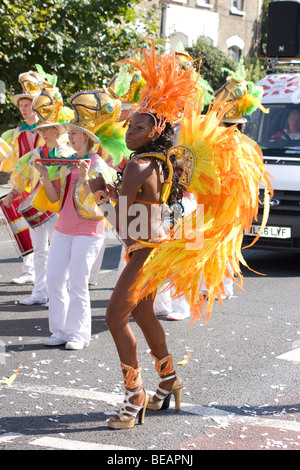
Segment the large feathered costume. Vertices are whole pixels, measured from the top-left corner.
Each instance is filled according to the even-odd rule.
[[[268,198],[272,188],[262,158],[259,154],[255,143],[244,136],[234,128],[219,127],[224,111],[222,100],[218,99],[205,117],[201,115],[201,102],[197,103],[196,108],[189,104],[186,108],[181,128],[181,146],[169,150],[185,161],[181,183],[193,194],[197,203],[197,209],[181,221],[177,222],[172,237],[158,245],[144,244],[153,248],[141,271],[140,275],[133,287],[133,294],[136,301],[150,294],[155,295],[156,290],[160,288],[169,280],[168,288],[173,288],[173,296],[179,296],[184,294],[191,307],[192,319],[208,320],[216,297],[220,299],[224,291],[223,281],[224,276],[229,277],[237,276],[236,282],[241,286],[243,279],[240,268],[240,263],[247,266],[241,251],[244,229],[250,230],[252,221],[257,217],[259,201],[258,191],[261,183],[265,186],[266,190],[264,218],[261,229],[265,226],[268,215]],[[202,296],[201,286],[204,281],[206,285],[207,297]]]
[[[242,254],[242,245],[244,230],[250,230],[252,221],[257,218],[259,202],[259,185],[265,186],[265,199],[264,214],[260,234],[268,219],[268,199],[273,190],[257,144],[237,130],[235,126],[228,128],[219,126],[224,114],[229,112],[236,102],[226,102],[223,91],[218,97],[205,116],[201,115],[201,98],[186,99],[184,109],[179,102],[178,111],[182,111],[180,145],[170,148],[168,156],[175,154],[182,166],[182,176],[180,182],[185,189],[192,193],[197,203],[197,208],[189,215],[176,223],[170,237],[158,244],[139,241],[140,244],[153,248],[132,288],[133,299],[137,302],[143,297],[156,294],[167,282],[175,298],[184,294],[191,308],[193,322],[197,319],[208,321],[216,297],[220,301],[224,290],[223,282],[224,276],[233,278],[241,287],[243,280],[240,265],[248,266]],[[175,80],[176,70],[171,77],[167,57],[156,58],[153,48],[151,52],[144,53],[144,60],[142,64],[136,60],[127,61],[133,66],[137,67],[141,72],[146,84],[142,91],[139,112],[155,110],[158,119],[155,131],[163,129],[170,101],[176,100],[176,94],[168,97],[168,91],[162,96],[161,88],[168,89]],[[204,298],[201,288],[205,282],[207,294]],[[181,97],[179,80],[177,94]],[[241,95],[237,99],[246,99]]]

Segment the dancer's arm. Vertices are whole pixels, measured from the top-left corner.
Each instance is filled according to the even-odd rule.
[[[59,199],[59,195],[58,195],[56,190],[49,177],[48,171],[47,167],[38,162],[34,162],[35,167],[40,173],[43,178],[43,181],[45,189],[47,196],[51,203],[56,203]]]

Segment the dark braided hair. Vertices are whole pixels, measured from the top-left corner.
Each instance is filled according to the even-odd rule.
[[[155,141],[151,141],[145,146],[140,148],[136,151],[132,153],[130,159],[137,155],[145,153],[160,153],[166,155],[169,149],[174,145],[174,141],[175,135],[173,127],[167,122],[165,129]],[[172,187],[169,199],[168,199],[167,203],[171,208],[171,206],[179,203],[181,207],[181,202],[183,195],[183,189],[179,182],[181,175],[179,166],[177,164],[177,160],[174,154],[170,156],[170,161],[173,167],[173,172]],[[165,180],[168,176],[169,170],[167,164],[159,159],[155,159],[155,157],[149,157],[155,160],[161,164]],[[115,183],[117,188],[120,189],[124,167],[121,171],[117,172],[117,179]]]

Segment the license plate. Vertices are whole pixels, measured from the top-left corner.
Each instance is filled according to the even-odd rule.
[[[291,238],[291,228],[289,227],[266,226],[261,234],[261,237],[272,238],[286,239]],[[245,235],[254,236],[258,234],[260,227],[257,225],[252,225],[251,227],[251,231],[249,232],[245,230]]]

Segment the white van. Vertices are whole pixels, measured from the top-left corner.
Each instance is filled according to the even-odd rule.
[[[268,171],[273,177],[272,183],[274,190],[274,195],[270,203],[270,214],[267,226],[262,235],[254,246],[256,248],[274,249],[300,251],[300,73],[270,74],[256,84],[264,88],[264,95],[261,103],[269,110],[269,114],[265,114],[258,110],[253,113],[249,119],[244,133],[249,136],[258,143],[263,152],[264,160]],[[262,207],[259,212],[259,220],[252,225],[251,233],[245,233],[244,244],[249,244],[258,231],[262,213]],[[260,199],[263,204],[263,191]]]

